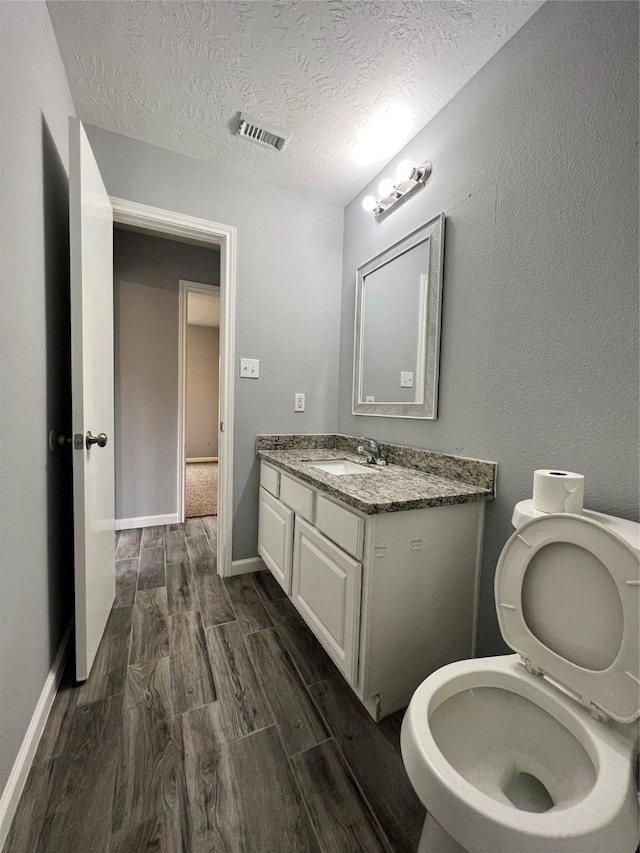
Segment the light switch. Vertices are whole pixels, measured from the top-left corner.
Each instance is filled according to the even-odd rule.
[[[294,412],[305,412],[305,393],[296,393],[294,396]]]
[[[409,388],[413,388],[413,372],[407,371],[401,371],[401,387]]]
[[[240,376],[244,378],[248,378],[259,379],[259,359],[240,358]]]

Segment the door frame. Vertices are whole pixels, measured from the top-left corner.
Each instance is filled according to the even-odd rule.
[[[178,522],[185,522],[186,476],[186,436],[187,346],[188,307],[188,293],[202,293],[208,295],[216,295],[221,299],[221,285],[212,285],[180,279],[179,284],[179,339],[178,362],[178,412],[177,491]],[[228,353],[224,353],[222,347],[223,333],[222,329],[223,319],[221,310],[220,323],[219,370],[219,387],[223,364],[229,363],[233,364],[233,359]],[[218,428],[218,455],[217,460],[220,470],[220,431]],[[218,423],[221,419],[220,393],[218,393]]]
[[[220,576],[232,575],[233,481],[234,390],[236,266],[236,251],[237,235],[235,227],[111,196],[114,224],[124,225],[151,235],[168,237],[180,241],[202,245],[215,245],[220,247],[220,361],[219,394],[220,425],[219,436],[219,490],[218,513],[217,570]],[[176,508],[179,514],[181,509],[179,504]]]

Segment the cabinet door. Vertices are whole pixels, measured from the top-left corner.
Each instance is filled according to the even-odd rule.
[[[292,601],[320,642],[344,675],[352,684],[356,684],[357,674],[362,565],[328,540],[313,527],[296,516],[295,525],[292,588]]]
[[[287,594],[291,594],[292,543],[293,533],[293,512],[261,487],[260,492],[259,513],[258,552],[275,578]]]

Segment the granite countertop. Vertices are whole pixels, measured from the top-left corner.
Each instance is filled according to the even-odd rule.
[[[345,449],[326,448],[300,448],[276,449],[258,447],[258,454],[263,460],[287,472],[339,500],[366,514],[375,514],[480,501],[493,497],[493,489],[395,464],[379,467],[365,464],[362,456]],[[346,459],[363,465],[363,474],[335,475],[312,467],[314,461]]]

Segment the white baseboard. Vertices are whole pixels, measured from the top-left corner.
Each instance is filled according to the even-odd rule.
[[[214,462],[218,462],[218,456],[214,457],[198,457],[186,458],[186,463],[193,463]]]
[[[72,620],[66,630],[51,668],[47,676],[42,690],[0,800],[0,851],[4,845],[30,770],[41,737],[51,709],[64,668],[66,656],[66,650],[72,627]]]
[[[179,519],[177,513],[143,517],[123,518],[115,520],[115,529],[119,530],[139,528],[151,526],[157,526],[178,523]]]
[[[255,557],[233,561],[231,569],[231,576],[238,575],[260,571],[266,568],[266,567],[262,559],[258,556]]]

